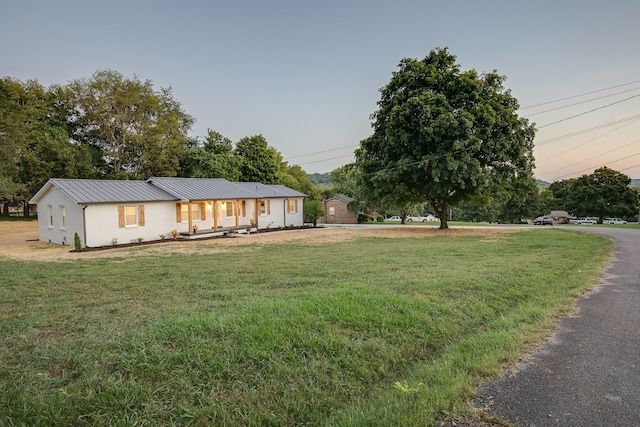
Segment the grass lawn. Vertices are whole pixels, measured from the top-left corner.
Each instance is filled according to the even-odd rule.
[[[612,252],[613,243],[596,235],[548,228],[486,236],[440,235],[424,238],[365,237],[342,243],[293,242],[229,247],[217,254],[200,255],[172,253],[162,256],[127,256],[145,247],[114,251],[114,258],[41,263],[0,260],[0,425],[53,425],[336,426],[402,426],[433,425],[438,419],[472,417],[467,404],[477,386],[512,365],[551,331],[556,317],[570,312],[575,298],[597,281]]]

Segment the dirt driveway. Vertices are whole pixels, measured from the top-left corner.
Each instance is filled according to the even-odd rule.
[[[502,234],[515,231],[511,229],[481,228],[464,228],[442,231],[432,227],[412,226],[376,227],[365,229],[327,226],[321,228],[270,232],[247,235],[240,234],[233,237],[191,241],[170,241],[160,244],[144,245],[143,249],[132,252],[129,247],[77,253],[71,251],[73,247],[47,243],[38,241],[37,223],[33,221],[0,221],[0,235],[4,236],[0,249],[0,258],[40,261],[54,261],[75,260],[81,258],[107,258],[121,256],[125,253],[127,257],[145,255],[175,253],[219,253],[232,246],[255,244],[262,245],[281,242],[306,240],[312,243],[324,243],[349,241],[357,237],[391,237],[422,238],[436,236],[446,233],[452,235],[477,235],[495,238]]]

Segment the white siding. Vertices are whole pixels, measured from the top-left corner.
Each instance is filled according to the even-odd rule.
[[[98,204],[88,205],[85,211],[87,240],[87,246],[91,247],[111,245],[114,238],[120,244],[135,242],[141,237],[144,241],[159,240],[162,233],[166,238],[171,238],[171,230],[175,228],[181,231],[186,231],[187,224],[176,224],[176,210],[174,202],[132,202],[130,203]],[[126,226],[120,229],[118,221],[118,205],[129,206],[136,206],[143,205],[145,221],[143,226],[138,225]]]
[[[82,207],[78,205],[61,191],[53,186],[47,193],[38,203],[38,233],[40,241],[65,245],[74,245],[74,234],[77,232],[82,241],[83,232],[82,221]],[[66,228],[62,224],[62,206],[64,206],[66,215]],[[49,205],[53,216],[53,224],[50,223],[50,216]]]
[[[304,198],[300,197],[301,198],[291,198],[288,200],[297,200],[298,206],[298,211],[289,213],[287,211],[287,199],[279,198],[266,199],[270,201],[270,214],[260,215],[258,219],[258,229],[271,228],[286,227],[291,225],[296,226],[303,226],[303,202]]]

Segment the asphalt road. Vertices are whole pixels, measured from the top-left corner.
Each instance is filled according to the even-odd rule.
[[[602,234],[615,240],[616,246],[613,263],[608,267],[604,280],[595,290],[579,300],[577,315],[560,320],[556,338],[545,345],[514,374],[509,374],[479,390],[474,405],[492,415],[498,416],[519,426],[640,426],[640,230],[631,229],[583,226],[580,231]]]

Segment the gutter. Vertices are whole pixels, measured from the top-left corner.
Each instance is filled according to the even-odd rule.
[[[87,244],[87,239],[86,220],[86,211],[85,211],[88,206],[88,205],[84,204],[82,208],[82,220],[83,236],[84,248],[88,247]]]

